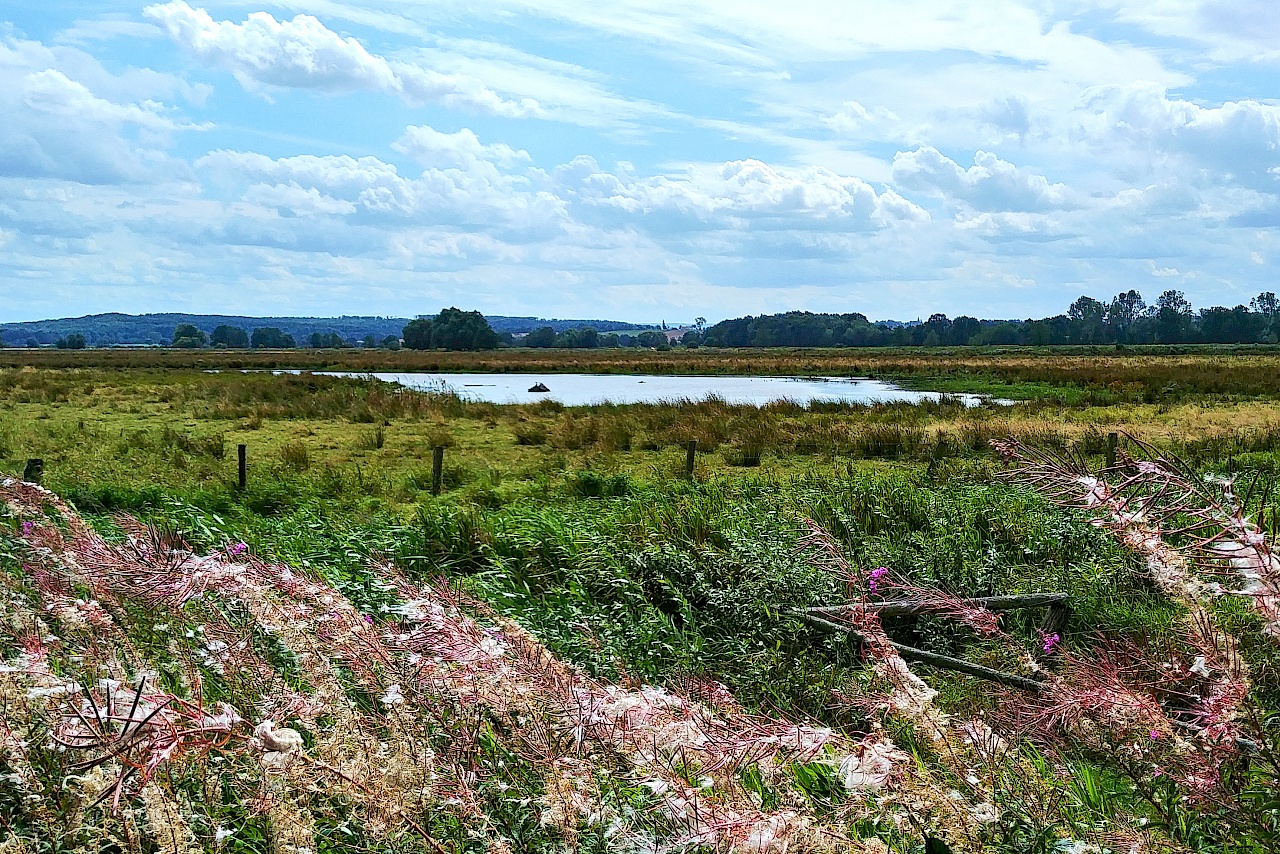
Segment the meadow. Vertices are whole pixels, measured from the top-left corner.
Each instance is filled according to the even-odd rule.
[[[0,851],[745,851],[1268,852],[1280,845],[1279,680],[1273,639],[1270,487],[1280,466],[1280,356],[1257,348],[1159,353],[1109,352],[619,351],[451,353],[91,351],[0,354],[0,478],[18,478],[28,457],[45,460],[44,493],[8,480],[0,491],[1,667]],[[993,390],[1020,403],[738,407],[715,401],[625,406],[493,406],[356,379],[210,369],[549,370],[876,375],[944,391]],[[902,660],[892,640],[1052,685],[1037,695]],[[992,614],[965,605],[967,597],[1046,591],[1070,595],[1070,623],[1050,626],[1041,611]],[[800,615],[800,608],[906,597],[925,613],[879,619],[856,607],[827,628]],[[1255,560],[1250,595],[1208,595],[1205,585],[1241,588],[1235,542]],[[1118,465],[1089,486],[1075,468],[1102,469],[1111,432],[1121,434]],[[432,495],[431,449],[445,446],[444,493]],[[236,486],[236,444],[248,446],[248,486]],[[698,442],[694,478],[683,476],[687,442]]]

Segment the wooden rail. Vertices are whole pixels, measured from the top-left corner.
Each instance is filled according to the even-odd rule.
[[[963,660],[930,652],[895,642],[890,640],[890,644],[904,659],[918,662],[943,669],[962,673],[1033,693],[1039,693],[1046,689],[1042,682],[1029,678],[1007,673]],[[856,629],[829,621],[806,611],[794,610],[791,613],[827,629],[860,639],[864,638]]]
[[[859,609],[873,612],[882,617],[910,615],[941,612],[946,608],[933,604],[899,600],[880,601],[856,605],[840,605],[812,607],[805,609],[806,613],[833,616]],[[1051,592],[1045,593],[992,596],[964,599],[965,603],[979,606],[994,612],[1044,606],[1064,608],[1069,598],[1067,593]]]

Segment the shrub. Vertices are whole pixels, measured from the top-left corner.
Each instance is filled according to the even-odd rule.
[[[282,463],[286,468],[295,472],[304,472],[310,467],[310,460],[309,453],[305,445],[301,441],[295,440],[286,443],[277,450],[277,455]]]
[[[625,474],[604,475],[590,470],[580,470],[569,475],[567,481],[567,490],[572,496],[587,498],[605,498],[620,497],[629,493],[631,487],[630,478]]]

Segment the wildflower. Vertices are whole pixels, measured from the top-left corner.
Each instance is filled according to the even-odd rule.
[[[1058,633],[1047,634],[1041,631],[1041,639],[1044,652],[1049,653],[1053,652],[1062,639]]]
[[[233,836],[235,831],[222,827],[218,827],[215,832],[215,843],[220,844],[225,840]]]
[[[1210,676],[1210,671],[1207,666],[1205,656],[1200,655],[1195,658],[1192,666],[1189,668],[1190,672],[1206,678]]]
[[[34,523],[30,521],[23,521],[22,528],[23,536],[29,536],[32,532],[34,528]]]
[[[1150,736],[1152,740],[1158,740],[1160,737],[1160,732],[1154,729],[1150,731]]]
[[[889,571],[887,567],[881,566],[871,571],[869,578],[869,589],[872,591],[876,591],[878,582],[887,575]]]
[[[239,556],[245,553],[248,549],[248,544],[242,541],[229,547],[228,551],[231,556]]]
[[[501,641],[496,638],[490,637],[485,637],[480,642],[478,647],[481,652],[490,657],[500,657],[506,653],[506,647]]]
[[[380,700],[386,706],[391,707],[405,703],[405,699],[402,693],[401,687],[398,683],[390,685]]]

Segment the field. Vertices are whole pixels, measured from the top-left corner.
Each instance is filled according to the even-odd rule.
[[[1269,488],[1280,468],[1280,355],[1258,348],[1117,352],[758,351],[410,353],[350,352],[0,351],[0,477],[19,477],[28,458],[44,459],[47,494],[11,481],[0,488],[0,704],[0,851],[738,851],[1267,852],[1280,846],[1279,688]],[[210,369],[549,370],[877,376],[944,391],[990,391],[1021,403],[738,407],[719,402],[577,408],[476,404],[365,380]],[[1038,694],[903,660],[890,640],[1044,682]],[[1046,624],[1043,609],[992,616],[964,598],[1050,591],[1070,594],[1070,622]],[[830,616],[839,632],[797,615],[796,608],[907,598],[924,613],[878,618],[866,606]],[[1110,432],[1120,433],[1119,461],[1098,486],[1081,481],[1072,466],[1103,467]],[[444,494],[432,496],[432,448],[445,446]],[[248,446],[248,487],[236,487],[236,447]],[[693,480],[684,477],[685,443],[699,443]]]

